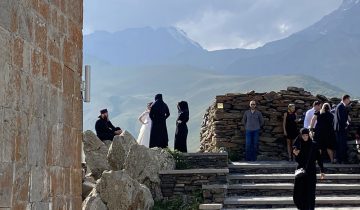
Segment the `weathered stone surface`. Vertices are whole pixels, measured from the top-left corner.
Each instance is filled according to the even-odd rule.
[[[139,184],[136,180],[132,179],[124,170],[122,171],[110,171],[104,172],[96,187],[96,189],[99,193],[102,200],[106,203],[109,210],[122,210],[126,209],[143,210],[148,210],[152,208],[154,204],[150,191],[145,185]]]
[[[90,194],[85,200],[82,205],[82,210],[108,210],[107,206],[104,203],[101,199],[100,196],[100,194],[96,192],[96,189],[93,189]]]
[[[82,104],[80,87],[81,81],[82,59],[78,59],[78,64],[76,68],[66,67],[70,69],[69,74],[63,74],[62,68],[66,66],[64,59],[60,54],[64,51],[64,37],[72,46],[72,56],[82,58],[82,21],[78,21],[82,14],[82,0],[68,1],[59,1],[29,0],[23,1],[1,0],[0,5],[0,130],[0,208],[9,209],[42,209],[81,209],[81,173],[77,173],[81,167],[80,156],[81,141],[75,137],[82,134]],[[59,17],[60,21],[52,21],[52,15]],[[72,106],[72,101],[78,101],[77,106]],[[75,191],[70,191],[70,182],[72,187]],[[70,174],[70,170],[77,172]],[[13,175],[8,177],[8,172]],[[69,28],[68,22],[72,22]]]
[[[103,171],[111,169],[110,168],[110,166],[107,160],[107,156],[108,150],[107,146],[91,131],[85,131],[84,134],[84,139],[83,141],[84,145],[85,161],[90,170],[92,174],[95,178],[100,178],[101,175]]]
[[[159,171],[166,170],[171,170],[175,169],[175,161],[171,155],[165,150],[158,148],[153,148],[149,149],[142,145],[138,145],[136,144],[131,147],[128,157],[125,162],[124,168],[127,173],[133,178],[139,182],[146,185],[150,189],[154,199],[161,199],[162,195],[160,185]]]
[[[88,181],[84,181],[82,184],[82,198],[85,199],[95,187],[97,185],[93,183]]]
[[[115,136],[109,150],[107,157],[109,163],[111,168],[111,170],[122,170],[124,167],[125,160],[130,150],[131,146],[137,144],[135,139],[128,131],[124,131],[120,136]]]

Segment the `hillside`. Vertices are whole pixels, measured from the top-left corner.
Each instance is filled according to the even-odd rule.
[[[189,102],[190,113],[188,146],[191,151],[196,151],[199,144],[199,133],[203,115],[206,109],[213,101],[216,95],[231,92],[247,92],[251,90],[255,90],[259,92],[284,89],[288,86],[295,86],[304,87],[314,93],[319,93],[331,96],[340,96],[344,91],[328,84],[307,76],[281,76],[259,77],[254,78],[250,77],[230,76],[221,75],[198,68],[187,66],[146,66],[134,68],[127,68],[115,67],[99,60],[93,57],[86,56],[86,63],[92,64],[92,101],[88,104],[84,103],[84,130],[93,129],[98,113],[101,108],[108,108],[110,112],[110,117],[114,123],[129,131],[137,137],[140,126],[136,118],[144,111],[147,102],[152,101],[155,93],[163,93],[165,102],[169,105],[171,115],[167,122],[169,133],[170,147],[173,147],[173,142],[175,127],[175,122],[177,114],[176,105],[178,101],[185,100]]]

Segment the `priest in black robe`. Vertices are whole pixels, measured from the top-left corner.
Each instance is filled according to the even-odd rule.
[[[96,133],[99,139],[103,141],[105,140],[109,140],[112,141],[115,135],[120,135],[122,132],[121,128],[117,127],[114,126],[109,119],[108,113],[107,109],[104,109],[100,111],[100,115],[99,118],[96,123],[95,126]]]
[[[176,128],[174,144],[174,149],[184,153],[187,153],[187,142],[188,128],[186,123],[188,122],[189,118],[189,112],[188,103],[185,101],[180,101],[177,106],[178,110],[178,117],[176,123]]]
[[[150,135],[150,141],[149,148],[156,147],[164,148],[168,147],[168,135],[166,123],[166,120],[170,115],[169,109],[166,103],[163,101],[162,94],[157,94],[155,97],[155,101],[151,107],[151,109],[149,115],[152,121],[152,123]]]

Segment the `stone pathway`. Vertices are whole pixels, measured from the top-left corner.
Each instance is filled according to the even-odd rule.
[[[292,195],[294,178],[293,174],[295,169],[295,163],[280,161],[272,162],[236,162],[229,164],[229,174],[228,178],[229,182],[228,186],[227,195],[223,204],[224,210],[243,209],[296,209],[293,203]],[[360,165],[353,165],[325,164],[327,173],[325,180],[318,180],[317,187],[316,209],[325,210],[325,209],[334,210],[332,209],[345,210],[360,209]]]

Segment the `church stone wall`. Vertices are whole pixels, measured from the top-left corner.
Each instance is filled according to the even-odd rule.
[[[286,90],[278,92],[260,93],[251,92],[244,94],[230,94],[216,96],[216,100],[208,109],[205,115],[201,129],[201,138],[200,151],[205,152],[217,152],[223,146],[229,153],[229,159],[244,159],[245,143],[245,133],[244,126],[241,122],[244,112],[249,109],[249,103],[252,99],[256,101],[258,110],[262,112],[265,122],[260,134],[258,160],[285,160],[287,156],[286,143],[283,134],[283,115],[287,110],[288,103],[294,103],[296,106],[297,114],[301,116],[302,120],[298,124],[299,129],[302,128],[305,112],[312,107],[312,103],[316,100],[333,104],[338,104],[341,100],[337,98],[328,99],[324,96],[319,95],[315,96],[301,88],[290,87]],[[353,101],[350,112],[352,122],[350,127],[349,138],[354,133],[356,128],[360,126],[360,105],[357,101]],[[354,145],[349,145],[349,154],[351,162],[358,162]]]
[[[82,102],[80,88],[82,69],[82,24],[83,4],[82,0],[0,0],[0,7],[0,209],[38,209],[45,210],[72,209],[77,210],[81,209],[81,157],[82,123]]]

